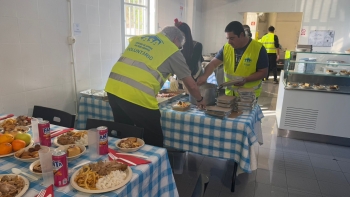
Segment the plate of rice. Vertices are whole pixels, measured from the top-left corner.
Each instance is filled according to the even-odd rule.
[[[83,166],[72,175],[70,183],[72,187],[82,192],[89,193],[103,193],[112,191],[120,188],[127,184],[131,180],[132,176],[132,171],[130,167],[122,163],[115,161],[100,161],[96,163],[91,163]]]

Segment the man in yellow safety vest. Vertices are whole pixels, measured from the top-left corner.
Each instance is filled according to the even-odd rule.
[[[225,82],[230,81],[238,76],[244,78],[242,82],[237,83],[230,87],[226,87],[225,94],[228,95],[235,95],[236,93],[234,90],[239,87],[250,88],[254,88],[255,90],[256,97],[260,97],[262,79],[267,76],[268,66],[268,59],[266,51],[262,44],[246,36],[244,29],[241,23],[237,21],[233,21],[225,27],[226,37],[228,41],[206,67],[204,74],[197,79],[197,84],[201,85],[206,82],[207,78],[210,76],[214,69],[223,63],[224,67]]]
[[[269,33],[268,33],[262,37],[259,41],[262,43],[266,50],[268,55],[269,61],[269,68],[266,79],[267,81],[269,77],[269,71],[271,71],[272,69],[274,76],[274,83],[276,84],[278,83],[277,78],[277,62],[279,59],[279,41],[277,35],[274,34],[275,28],[272,26],[271,25],[268,29]]]
[[[156,146],[163,147],[163,135],[160,120],[161,116],[156,98],[159,91],[170,74],[176,74],[177,77],[182,80],[192,96],[197,100],[198,107],[204,108],[204,101],[186,63],[186,61],[180,50],[185,42],[184,34],[176,26],[170,26],[164,28],[160,33],[153,35],[148,35],[136,36],[129,39],[129,45],[112,69],[105,88],[113,114],[115,122],[138,126],[144,129],[144,137],[145,143]]]

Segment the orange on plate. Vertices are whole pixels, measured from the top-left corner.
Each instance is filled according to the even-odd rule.
[[[8,134],[4,134],[0,136],[0,144],[3,143],[11,143],[14,139],[14,137],[12,135]]]
[[[12,145],[9,143],[1,143],[0,146],[0,155],[4,155],[9,154],[12,152]]]
[[[15,140],[10,144],[12,144],[12,148],[14,152],[15,152],[21,149],[26,147],[26,142],[22,140],[17,139]]]

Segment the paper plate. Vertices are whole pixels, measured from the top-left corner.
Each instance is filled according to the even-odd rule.
[[[113,187],[107,189],[99,190],[89,190],[81,187],[77,185],[77,184],[74,180],[75,178],[78,174],[81,168],[75,172],[74,173],[71,178],[70,181],[71,186],[77,190],[82,192],[89,193],[104,193],[108,192],[113,191],[122,187],[128,183],[131,179],[133,174],[131,169],[128,165],[128,167],[126,171],[127,176],[126,177],[124,181],[117,185]]]
[[[0,174],[0,179],[4,176],[6,175],[11,177],[16,176],[18,176],[23,179],[25,184],[23,189],[22,189],[20,193],[19,193],[14,197],[20,197],[24,195],[29,188],[29,183],[28,179],[20,175],[10,174]]]
[[[55,137],[53,141],[53,144],[56,146],[65,146],[63,145],[58,143],[58,138],[60,135],[56,137]],[[74,132],[81,132],[78,130],[74,130]],[[85,144],[82,145],[87,146],[88,146],[88,142]],[[77,145],[81,145],[79,144],[74,144]],[[86,135],[88,135],[87,133]],[[68,143],[67,145],[69,145]],[[71,143],[70,145],[72,145]]]

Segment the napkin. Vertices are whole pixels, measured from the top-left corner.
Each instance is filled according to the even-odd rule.
[[[9,114],[7,115],[2,116],[1,115],[0,120],[4,120],[8,118],[10,118],[14,116],[14,114]]]
[[[127,155],[116,154],[114,153],[119,153],[119,152],[114,150],[110,148],[108,149],[110,154],[111,153],[117,157],[125,159],[130,161],[138,165],[146,164],[151,163],[150,161],[146,160],[136,157]],[[120,162],[129,165],[127,166],[132,166],[132,165],[121,160],[118,160],[118,162]],[[112,160],[109,156],[109,160],[112,161]]]
[[[54,194],[53,185],[50,185],[49,187],[45,189],[46,191],[44,196],[42,197],[54,197]],[[37,196],[38,195],[34,196],[37,197]]]
[[[60,135],[68,132],[74,130],[74,128],[68,128],[66,129],[65,129],[57,131],[53,131],[49,132],[51,133],[51,138],[52,138],[56,137]]]

